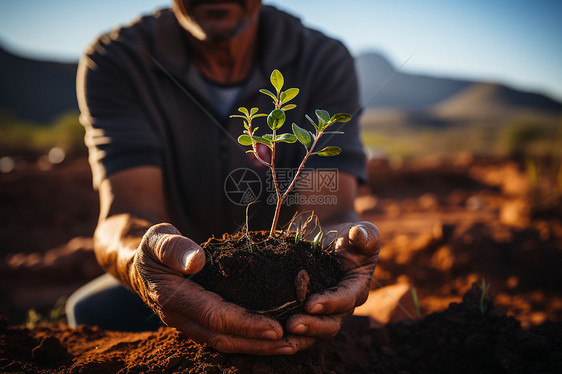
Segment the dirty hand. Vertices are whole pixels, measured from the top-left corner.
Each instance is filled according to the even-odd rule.
[[[289,332],[295,335],[323,338],[329,338],[335,336],[340,329],[343,318],[347,315],[353,313],[354,308],[364,303],[368,296],[371,278],[376,265],[380,249],[380,232],[371,222],[362,222],[338,225],[339,236],[336,242],[336,251],[342,262],[344,271],[344,276],[337,286],[316,294],[311,295],[306,301],[304,307],[309,314],[305,315],[301,314],[292,316],[287,322],[286,327]]]
[[[206,344],[219,351],[227,353],[242,353],[263,355],[286,354],[293,354],[301,347],[309,346],[315,339],[308,337],[283,337],[283,330],[278,322],[261,315],[253,314],[244,308],[228,302],[215,293],[205,290],[202,286],[184,277],[200,271],[205,264],[205,254],[199,245],[182,235],[174,226],[165,223],[152,226],[144,235],[133,260],[130,277],[132,287],[160,318],[165,324],[176,328],[195,341]]]

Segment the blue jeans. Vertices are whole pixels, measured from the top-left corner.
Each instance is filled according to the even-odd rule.
[[[91,326],[98,326],[104,330],[123,331],[153,331],[164,325],[159,318],[144,303],[139,296],[125,288],[118,280],[109,274],[105,274],[88,283],[73,293],[67,301],[66,310],[69,326],[74,327],[83,324]]]

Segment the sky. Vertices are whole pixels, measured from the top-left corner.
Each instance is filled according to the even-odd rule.
[[[519,89],[543,93],[562,101],[562,0],[556,0],[339,0],[262,0],[266,4],[271,4],[296,15],[307,25],[343,41],[354,55],[372,51],[383,53],[396,66],[404,64],[403,71],[438,76],[492,81],[506,84]],[[64,61],[76,61],[87,44],[99,34],[133,19],[138,16],[169,5],[172,0],[0,0],[0,44],[11,51],[28,57]]]

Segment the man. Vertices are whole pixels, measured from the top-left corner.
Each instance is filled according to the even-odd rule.
[[[305,304],[306,314],[291,316],[283,329],[278,322],[228,302],[184,277],[202,270],[206,257],[197,243],[212,235],[235,231],[243,220],[245,205],[230,202],[224,191],[225,179],[239,168],[254,168],[252,161],[234,140],[242,131],[241,123],[227,118],[239,106],[258,107],[264,112],[270,109],[271,101],[257,90],[267,87],[269,75],[275,67],[282,71],[286,82],[302,89],[295,101],[299,108],[287,113],[288,121],[301,122],[305,113],[313,114],[315,109],[353,113],[359,108],[357,86],[352,59],[343,45],[303,26],[298,19],[270,7],[262,7],[260,0],[207,1],[201,0],[174,0],[173,11],[165,10],[101,37],[89,49],[79,65],[77,91],[95,185],[100,195],[100,218],[95,234],[95,252],[99,263],[109,274],[86,286],[71,298],[68,310],[70,323],[98,324],[106,328],[143,328],[150,319],[139,307],[141,298],[166,325],[175,327],[196,341],[203,342],[220,351],[255,354],[292,354],[311,345],[316,339],[330,337],[339,331],[342,318],[366,300],[380,245],[378,229],[369,222],[358,222],[353,206],[358,179],[364,178],[364,157],[355,120],[345,125],[345,134],[328,140],[343,149],[342,155],[334,158],[313,158],[308,165],[312,181],[319,168],[337,169],[337,205],[299,204],[298,211],[314,210],[325,228],[338,230],[338,249],[346,269],[346,276],[333,290],[309,296]],[[250,229],[268,229],[273,212],[271,204],[253,204]],[[279,147],[278,167],[295,168],[302,158],[303,150]],[[328,193],[326,186],[315,185],[313,192],[299,192],[304,198],[313,193]],[[266,168],[255,168],[260,180],[266,181]],[[295,209],[285,209],[284,224]],[[123,326],[136,319],[135,326]]]

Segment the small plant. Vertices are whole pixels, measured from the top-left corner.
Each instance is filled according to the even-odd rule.
[[[25,325],[27,329],[32,329],[40,325],[52,325],[63,321],[66,317],[65,313],[65,309],[67,298],[63,296],[59,298],[51,308],[44,315],[32,308],[28,310]]]
[[[325,134],[344,134],[339,131],[326,131],[329,127],[338,122],[344,123],[351,119],[351,115],[344,113],[339,113],[332,116],[326,111],[318,109],[314,112],[319,120],[316,122],[307,115],[305,116],[315,129],[314,133],[306,130],[293,123],[291,133],[277,134],[286,120],[285,112],[295,108],[296,104],[287,104],[299,94],[299,88],[289,88],[283,91],[284,79],[283,75],[276,69],[271,73],[270,80],[276,92],[276,94],[264,88],[259,91],[273,99],[274,109],[268,114],[258,113],[259,109],[254,107],[249,110],[243,106],[238,109],[241,115],[236,114],[231,116],[242,118],[244,122],[244,133],[238,137],[238,142],[243,145],[252,147],[247,152],[253,153],[257,160],[270,169],[277,198],[276,208],[270,231],[270,237],[274,236],[278,222],[281,205],[294,186],[308,158],[313,155],[324,156],[334,156],[341,153],[341,149],[334,146],[329,146],[318,151],[314,151],[320,137]],[[290,184],[284,192],[280,189],[275,169],[276,144],[281,143],[294,143],[298,141],[305,147],[306,152]],[[253,127],[253,120],[260,117],[267,117],[267,125],[273,132],[259,136],[255,133],[259,127]],[[263,144],[271,150],[271,160],[264,160],[257,151],[257,143]]]
[[[419,301],[417,293],[415,287],[412,286],[411,288],[411,292],[414,305],[418,319],[421,319],[422,317]]]
[[[486,302],[486,295],[489,287],[489,283],[487,286],[486,283],[485,278],[482,279],[481,289],[480,304],[480,308],[481,314],[484,314],[486,310],[486,305],[485,300]]]

